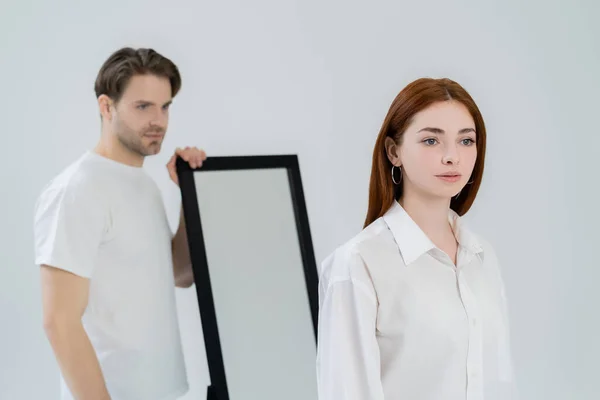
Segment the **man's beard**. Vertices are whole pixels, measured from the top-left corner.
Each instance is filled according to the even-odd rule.
[[[161,150],[162,139],[153,140],[150,145],[144,145],[142,140],[144,135],[149,134],[164,134],[164,129],[155,127],[146,129],[141,132],[137,132],[121,123],[117,133],[117,137],[120,143],[129,151],[140,156],[144,157],[157,154]]]

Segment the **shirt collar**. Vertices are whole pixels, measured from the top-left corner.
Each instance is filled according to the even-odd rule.
[[[406,265],[410,264],[416,260],[422,255],[437,247],[433,243],[422,230],[397,201],[394,201],[389,210],[384,214],[383,218],[390,229]],[[448,213],[448,219],[451,225],[456,238],[460,246],[475,254],[484,251],[476,236],[469,230],[465,226],[464,222],[454,210],[450,209]]]

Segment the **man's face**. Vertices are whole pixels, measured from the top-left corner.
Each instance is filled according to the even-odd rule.
[[[119,141],[130,151],[141,156],[155,155],[159,153],[168,126],[169,108],[172,99],[171,94],[171,87],[169,79],[148,74],[133,76],[121,98],[114,108],[111,126]]]

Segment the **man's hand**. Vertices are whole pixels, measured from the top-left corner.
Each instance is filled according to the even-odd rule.
[[[179,186],[179,182],[176,167],[176,160],[179,155],[183,160],[189,163],[192,168],[197,168],[202,166],[203,161],[205,161],[207,157],[205,151],[196,147],[188,147],[182,148],[177,148],[175,152],[167,164],[167,167],[170,177],[175,184]]]

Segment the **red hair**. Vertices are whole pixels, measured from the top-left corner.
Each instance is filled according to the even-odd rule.
[[[474,182],[465,186],[457,198],[452,198],[450,207],[460,215],[464,215],[470,208],[479,189],[483,175],[486,144],[486,132],[483,118],[475,102],[466,90],[459,84],[449,79],[443,79],[421,78],[407,85],[394,99],[385,118],[374,147],[369,189],[368,211],[364,224],[364,228],[383,215],[402,194],[402,185],[395,185],[392,180],[392,165],[387,156],[385,145],[386,138],[390,137],[400,146],[404,132],[412,121],[414,115],[425,109],[434,103],[453,100],[461,103],[468,109],[475,123],[476,137],[477,159],[469,182]]]

